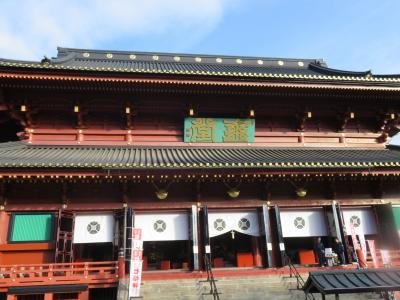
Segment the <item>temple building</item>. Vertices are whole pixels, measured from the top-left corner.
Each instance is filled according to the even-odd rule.
[[[204,255],[209,254],[214,269],[235,272],[246,268],[261,272],[283,267],[288,256],[295,264],[311,266],[318,264],[313,248],[319,236],[326,247],[332,247],[334,237],[345,244],[346,263],[352,263],[352,243],[350,228],[374,243],[377,252],[383,249],[395,254],[400,246],[400,149],[389,145],[391,139],[400,129],[400,75],[380,75],[370,72],[355,72],[332,69],[321,59],[295,59],[111,51],[59,48],[57,57],[33,61],[0,60],[0,300],[39,299],[116,299],[120,279],[127,277],[130,266],[132,227],[141,228],[143,236],[143,281],[150,280],[154,274],[185,277],[204,271]]]

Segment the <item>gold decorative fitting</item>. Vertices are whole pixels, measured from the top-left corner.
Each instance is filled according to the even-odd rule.
[[[164,189],[160,189],[155,192],[155,193],[158,199],[163,200],[165,200],[168,196],[168,191],[167,191]]]
[[[62,205],[62,209],[67,209],[68,208],[68,204],[67,203],[63,203]]]
[[[195,60],[197,62],[201,62],[202,60],[202,58],[198,57],[196,57]]]
[[[157,55],[153,55],[152,58],[153,60],[158,61],[159,60],[159,56]]]
[[[107,53],[106,56],[106,58],[110,59],[113,58],[113,54],[109,53]]]
[[[128,207],[128,203],[124,202],[122,205],[123,208],[127,208]]]
[[[312,113],[313,112],[309,111],[307,113],[307,118],[312,118]]]
[[[216,58],[216,62],[218,63],[222,63],[222,58]]]
[[[238,59],[240,58],[236,59],[236,63],[241,64],[242,64],[242,59]]]
[[[194,116],[194,110],[195,109],[191,108],[189,110],[189,116]]]
[[[354,119],[355,115],[355,113],[354,112],[350,112],[350,118],[353,119]]]
[[[281,60],[279,60],[278,63],[278,65],[283,66],[284,64],[285,63]]]
[[[232,198],[237,198],[240,194],[240,190],[236,188],[232,188],[227,191],[228,195]]]
[[[396,114],[392,113],[391,112],[390,117],[393,121],[395,119],[395,115]]]
[[[249,117],[254,117],[255,116],[255,112],[254,109],[250,109],[249,113]]]
[[[262,65],[263,65],[263,60],[257,60],[257,64]]]
[[[2,211],[6,208],[5,207],[4,205],[0,205],[0,211]]]
[[[296,195],[299,197],[305,197],[307,194],[307,190],[304,188],[297,188],[296,191]]]
[[[26,112],[27,110],[27,109],[26,105],[21,105],[20,110],[22,112]]]
[[[174,56],[173,60],[174,58],[174,61],[178,62],[182,59],[178,56]]]
[[[77,113],[79,112],[79,107],[80,106],[76,105],[74,107],[74,112]]]
[[[300,61],[298,62],[298,66],[303,67],[304,66],[304,62]]]
[[[81,55],[86,58],[90,57],[90,54],[87,52],[85,52]]]
[[[132,60],[135,60],[136,59],[136,55],[135,54],[131,54],[130,56],[129,54],[129,58]]]
[[[125,113],[128,114],[130,114],[131,113],[131,109],[128,105],[125,109]]]

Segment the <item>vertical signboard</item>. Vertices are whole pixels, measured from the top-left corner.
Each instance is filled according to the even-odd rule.
[[[357,238],[355,230],[353,223],[350,223],[351,234],[353,243],[353,246],[355,251],[360,249],[360,245],[357,239]]]
[[[132,249],[130,273],[129,284],[129,295],[128,299],[136,297],[140,297],[140,291],[142,271],[142,261],[143,249],[142,228],[133,228],[132,233]]]

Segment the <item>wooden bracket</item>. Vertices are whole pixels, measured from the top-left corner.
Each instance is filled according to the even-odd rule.
[[[327,182],[327,198],[333,200],[337,198],[336,184],[334,179],[331,179],[333,180]]]
[[[380,119],[380,126],[379,131],[381,132],[381,136],[379,137],[379,141],[382,142],[386,142],[389,136],[394,134],[398,132],[399,130],[400,129],[396,126],[399,124],[399,119],[397,114],[391,113],[385,113]]]
[[[307,120],[308,119],[312,116],[308,115],[311,113],[306,109],[305,111],[298,113],[296,117],[297,119],[297,131],[301,131],[299,132],[305,131],[305,128]]]
[[[128,203],[129,195],[128,197],[129,191],[129,189],[127,183],[124,181],[122,181],[121,186],[121,197],[122,203]]]

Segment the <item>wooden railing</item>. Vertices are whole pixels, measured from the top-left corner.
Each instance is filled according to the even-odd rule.
[[[69,284],[110,284],[118,282],[118,262],[114,261],[109,261],[107,262],[91,262],[69,263],[35,264],[13,265],[0,265],[0,288],[11,286],[38,285]]]

